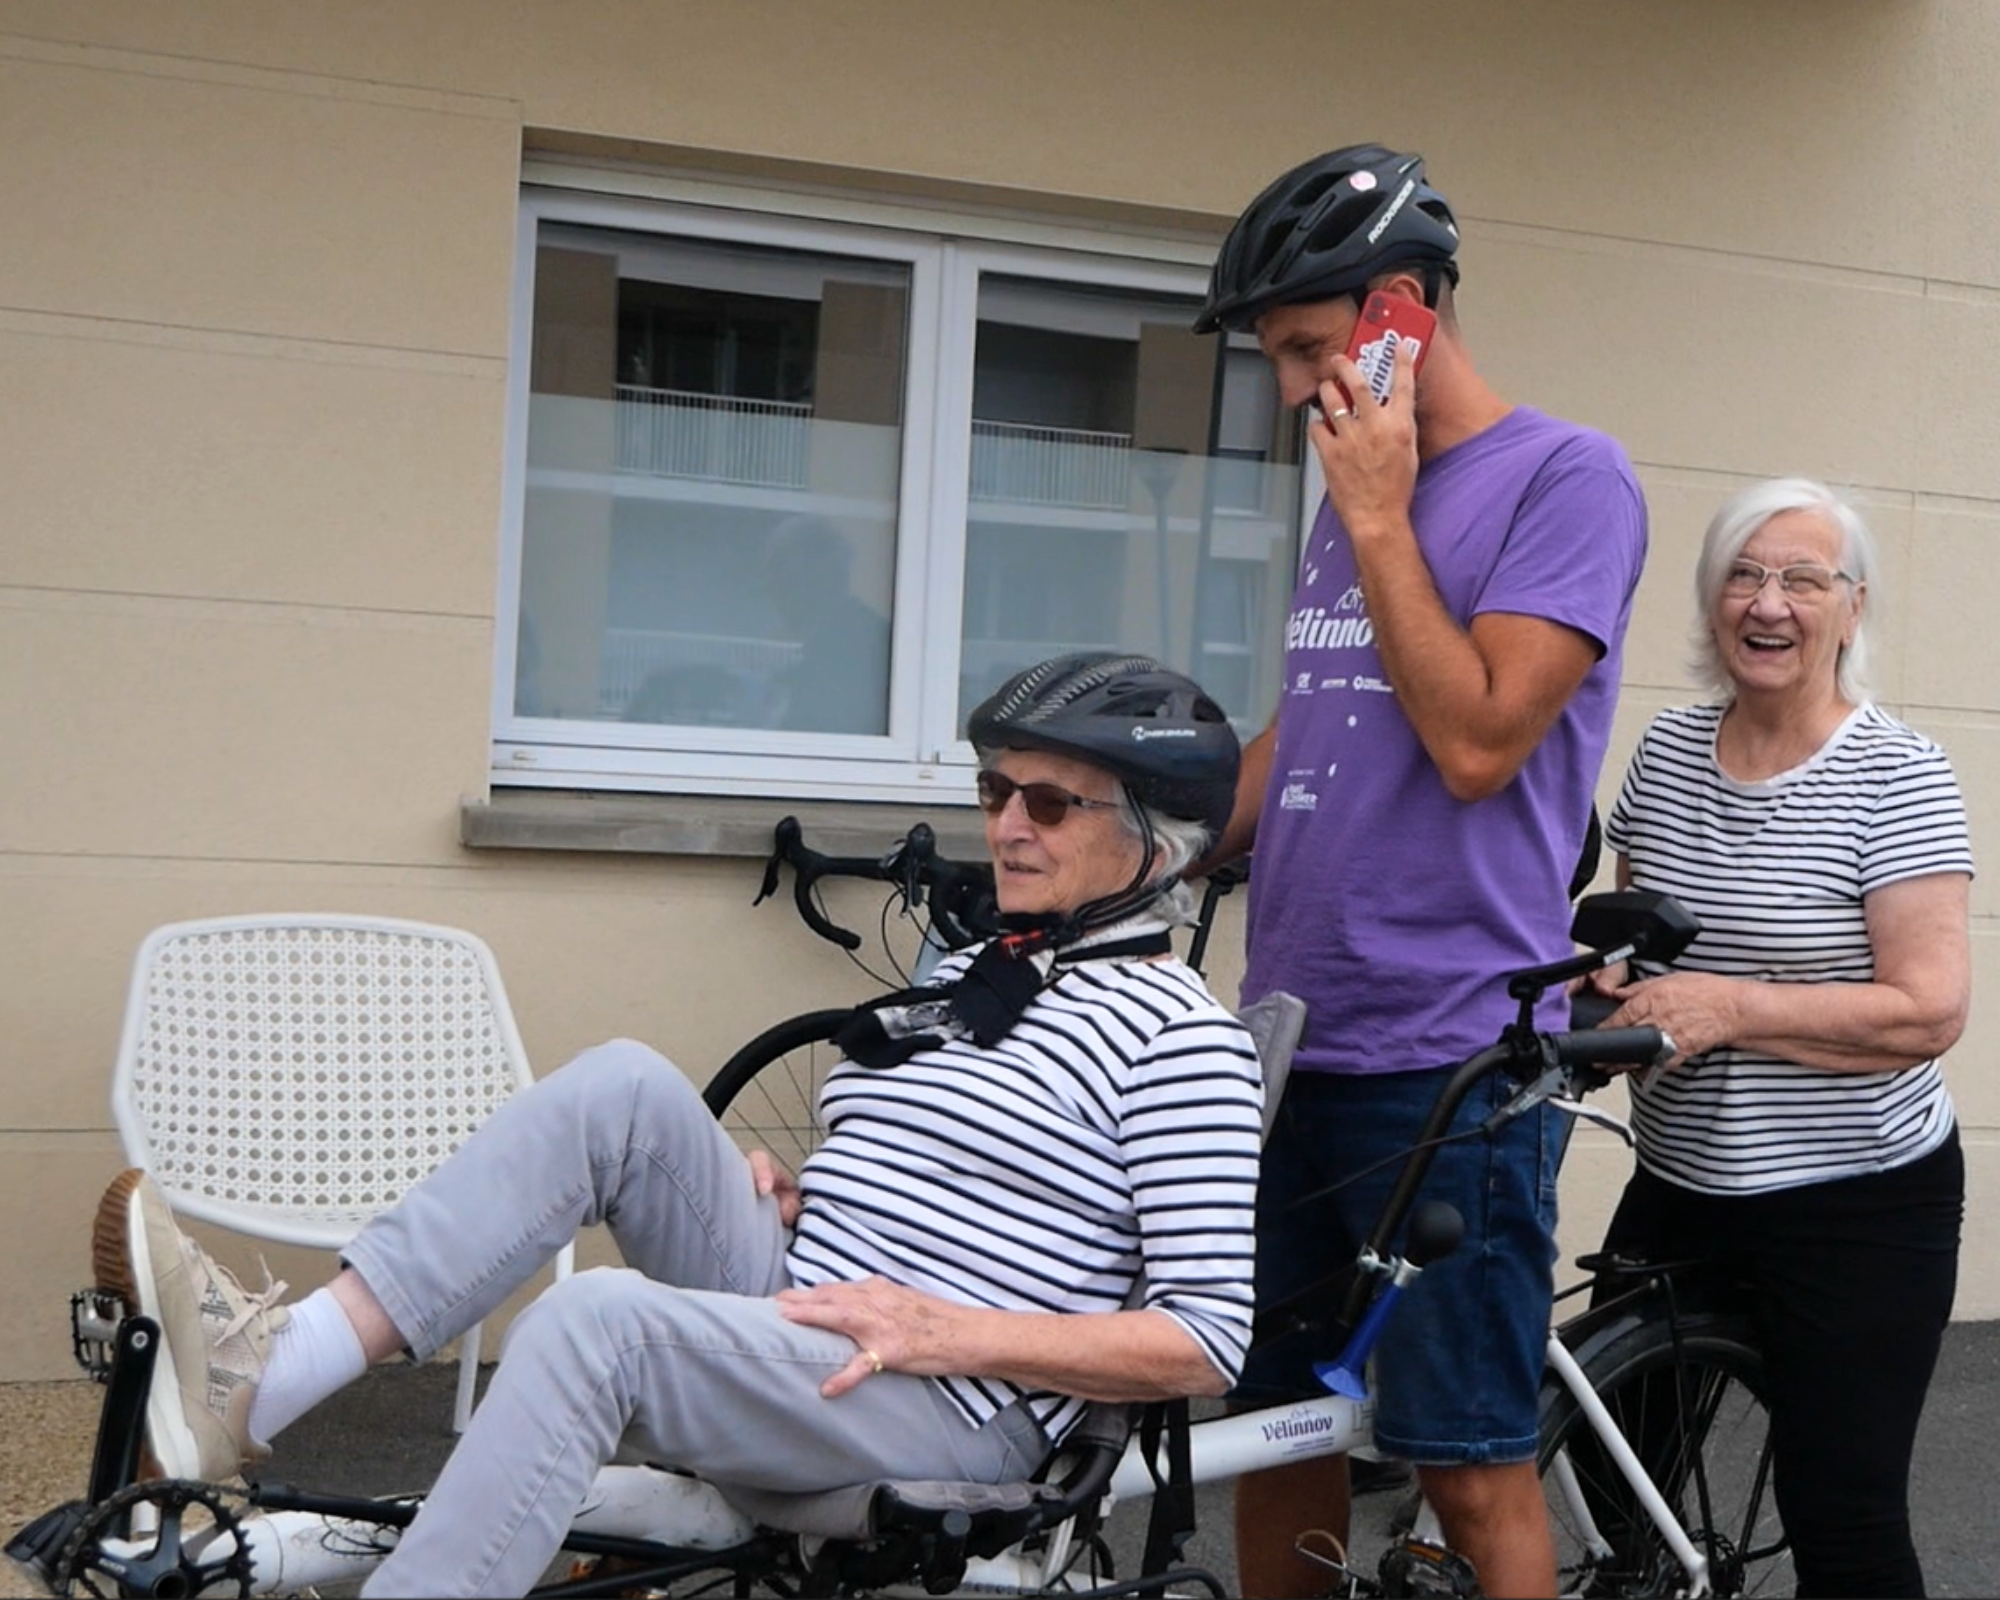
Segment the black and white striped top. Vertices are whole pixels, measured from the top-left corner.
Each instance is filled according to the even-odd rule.
[[[1739,784],[1723,774],[1714,756],[1721,706],[1674,709],[1657,716],[1643,737],[1605,831],[1611,846],[1627,858],[1635,887],[1671,893],[1699,918],[1703,930],[1674,967],[1782,983],[1867,982],[1875,974],[1863,898],[1884,885],[1924,875],[1973,871],[1964,805],[1948,758],[1933,742],[1871,705],[1864,705],[1805,764],[1764,782]],[[1712,1194],[1762,1192],[1890,1169],[1933,1152],[1949,1134],[1955,1115],[1937,1062],[1881,1073],[1833,1072],[1725,1045],[1633,1086],[1633,1121],[1642,1165],[1668,1180]]]
[[[1248,1346],[1252,1309],[1254,1217],[1262,1093],[1261,1071],[1249,1035],[1181,962],[1104,959],[1062,966],[1006,1037],[989,1050],[952,1040],[887,1070],[838,1064],[821,1097],[828,1137],[800,1173],[805,1202],[788,1262],[794,1282],[805,1285],[876,1275],[978,1307],[1065,1313],[1119,1311],[1143,1269],[1145,1306],[1172,1315],[1232,1383]],[[1025,1393],[1011,1384],[973,1377],[937,1380],[975,1427]],[[1036,1392],[1028,1403],[1053,1444],[1082,1413],[1082,1401]],[[972,951],[941,964],[932,982],[949,984],[970,961]]]

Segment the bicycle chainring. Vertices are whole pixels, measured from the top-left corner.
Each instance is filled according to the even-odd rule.
[[[252,1594],[253,1572],[246,1535],[229,1502],[248,1503],[243,1493],[192,1480],[159,1478],[132,1484],[93,1507],[76,1527],[56,1564],[51,1587],[57,1595],[101,1597],[234,1594],[244,1600]],[[151,1531],[136,1535],[121,1532],[144,1507],[152,1511]]]

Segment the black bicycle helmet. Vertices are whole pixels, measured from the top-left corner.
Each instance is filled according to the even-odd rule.
[[[1271,308],[1356,294],[1369,280],[1397,266],[1412,265],[1425,269],[1427,303],[1435,307],[1440,277],[1457,284],[1458,229],[1446,201],[1425,180],[1423,158],[1365,143],[1318,155],[1281,176],[1252,201],[1226,237],[1213,266],[1207,300],[1194,325],[1196,333],[1246,329]]]
[[[1233,809],[1240,758],[1239,742],[1221,707],[1190,679],[1143,655],[1088,651],[1054,658],[1018,673],[970,714],[967,736],[977,749],[1037,749],[1072,757],[1106,769],[1120,778],[1137,801],[1169,816],[1202,822],[1212,840],[1220,835]]]

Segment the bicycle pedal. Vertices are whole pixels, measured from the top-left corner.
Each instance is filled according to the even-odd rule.
[[[60,1559],[78,1528],[88,1517],[93,1508],[86,1500],[68,1502],[37,1517],[17,1531],[4,1546],[7,1557],[34,1572],[44,1586],[52,1587],[57,1582]]]
[[[90,1379],[99,1383],[108,1382],[115,1353],[115,1341],[118,1327],[129,1311],[122,1297],[108,1290],[94,1287],[74,1292],[70,1298],[70,1314],[73,1358]]]
[[[1378,1574],[1384,1596],[1449,1596],[1464,1600],[1475,1600],[1480,1593],[1476,1572],[1469,1561],[1446,1548],[1421,1539],[1407,1538],[1383,1554]]]

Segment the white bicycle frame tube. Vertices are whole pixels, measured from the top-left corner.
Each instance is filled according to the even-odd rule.
[[[1548,1470],[1555,1477],[1557,1489],[1570,1513],[1579,1536],[1593,1559],[1603,1560],[1614,1553],[1596,1524],[1566,1447],[1557,1452]]]
[[[611,1465],[599,1471],[572,1526],[573,1531],[652,1541],[695,1550],[723,1550],[747,1541],[758,1533],[758,1525],[734,1507],[712,1484],[691,1475],[651,1467]]]
[[[1202,1484],[1304,1459],[1348,1453],[1372,1441],[1373,1401],[1331,1396],[1204,1420],[1189,1429],[1192,1480]],[[573,1526],[579,1530],[720,1552],[751,1538],[758,1528],[699,1478],[654,1468],[614,1466],[602,1468]],[[307,1511],[266,1511],[242,1518],[252,1564],[252,1593],[263,1595],[360,1580],[394,1547],[398,1530]],[[1693,1544],[1566,1346],[1552,1333],[1546,1357],[1689,1578],[1689,1596],[1711,1594],[1708,1560]],[[1060,1542],[1043,1557],[1013,1550],[976,1563],[978,1586],[999,1592],[1040,1593],[1057,1577],[1063,1546]],[[1559,1491],[1593,1554],[1609,1554],[1565,1453],[1550,1466]],[[1108,1488],[1109,1500],[1144,1499],[1157,1488],[1138,1437],[1129,1442]]]
[[[1576,1400],[1597,1437],[1637,1497],[1643,1509],[1690,1578],[1690,1596],[1706,1596],[1712,1593],[1707,1558],[1694,1546],[1579,1365],[1559,1338],[1550,1336],[1546,1359]],[[1572,1507],[1589,1523],[1588,1512],[1572,1468],[1562,1487],[1576,1496]],[[1602,1536],[1591,1522],[1589,1536],[1600,1545]]]
[[[1372,1439],[1373,1403],[1329,1394],[1321,1398],[1203,1421],[1190,1427],[1190,1454],[1193,1482],[1202,1483],[1318,1456],[1346,1453]],[[1110,1492],[1115,1499],[1138,1498],[1154,1493],[1155,1484],[1139,1439],[1130,1440],[1111,1481]]]
[[[270,1511],[243,1518],[242,1527],[251,1567],[250,1590],[257,1595],[300,1593],[327,1586],[362,1582],[379,1565],[400,1538],[400,1529],[304,1511]]]
[[[687,1475],[648,1467],[613,1465],[601,1469],[572,1525],[572,1530],[669,1544],[683,1549],[723,1551],[753,1538],[759,1526],[732,1506],[712,1484]],[[241,1519],[251,1565],[251,1593],[262,1596],[362,1581],[384,1559],[400,1537],[399,1529],[302,1510],[259,1511]],[[141,1553],[151,1541],[127,1541]],[[107,1548],[119,1549],[119,1541],[107,1541]],[[1033,1583],[1023,1583],[1022,1592],[1032,1592]]]

